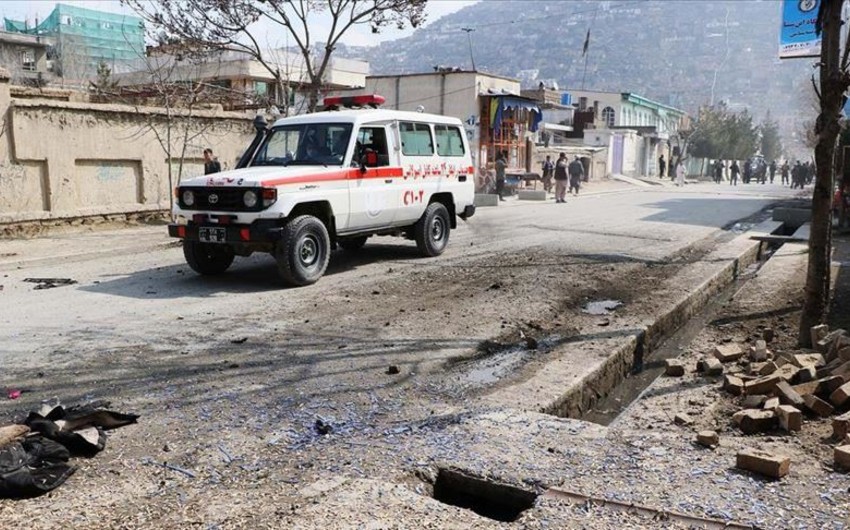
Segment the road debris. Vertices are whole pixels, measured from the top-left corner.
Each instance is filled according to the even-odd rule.
[[[785,456],[775,454],[767,451],[754,449],[745,449],[737,454],[736,459],[736,466],[740,469],[749,471],[777,479],[784,477],[789,472],[791,460]]]
[[[77,283],[77,281],[69,278],[26,278],[22,281],[30,283],[37,283],[33,290],[40,290],[75,284]]]

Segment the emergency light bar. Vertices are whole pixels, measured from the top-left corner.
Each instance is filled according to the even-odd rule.
[[[323,101],[324,107],[329,110],[341,107],[351,108],[356,107],[367,107],[376,108],[385,103],[385,98],[379,95],[357,95],[359,96],[331,97],[326,97]]]

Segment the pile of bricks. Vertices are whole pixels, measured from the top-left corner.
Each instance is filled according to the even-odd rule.
[[[722,377],[722,389],[739,398],[741,409],[733,415],[733,421],[742,432],[749,435],[778,429],[788,432],[801,431],[804,420],[811,418],[832,418],[835,469],[850,470],[850,336],[843,330],[829,331],[826,325],[812,327],[812,342],[816,349],[799,352],[772,352],[767,346],[767,340],[759,340],[746,350],[736,343],[717,345],[712,356],[698,361],[697,370],[708,376]],[[790,458],[765,452],[748,449],[738,453],[737,463],[738,467],[779,479],[789,471]]]

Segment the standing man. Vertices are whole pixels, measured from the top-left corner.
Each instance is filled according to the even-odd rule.
[[[498,195],[500,201],[505,201],[503,195],[506,177],[506,173],[507,161],[506,152],[504,151],[498,153],[495,163],[496,181],[496,192]]]
[[[555,165],[554,175],[555,185],[556,203],[566,203],[565,198],[567,187],[567,161],[565,153],[561,153]]]
[[[738,177],[740,173],[740,169],[738,165],[736,160],[733,160],[732,164],[730,167],[730,185],[733,185],[737,186]]]
[[[543,184],[544,190],[547,194],[551,191],[552,183],[552,178],[554,173],[555,165],[551,160],[551,156],[546,154],[546,158],[542,165],[543,179]]]
[[[685,183],[685,171],[684,162],[680,161],[676,168],[676,187],[683,187]]]
[[[659,178],[663,179],[665,175],[666,165],[666,164],[663,153],[659,157],[658,161],[659,173]]]
[[[769,175],[770,183],[773,184],[776,170],[776,161],[772,160],[769,167]]]
[[[718,159],[715,162],[713,170],[714,172],[714,180],[717,185],[722,181],[723,163],[722,161]]]
[[[789,165],[787,160],[785,160],[781,168],[781,183],[783,186],[789,184]]]
[[[219,172],[221,171],[221,164],[213,154],[213,150],[210,148],[206,148],[203,150],[204,164],[204,174],[207,175]]]
[[[575,195],[578,196],[581,181],[584,174],[584,168],[577,155],[575,156],[573,161],[568,165],[569,181],[569,191],[571,195],[574,189],[575,191]]]

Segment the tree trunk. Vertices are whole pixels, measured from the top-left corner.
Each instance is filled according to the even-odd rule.
[[[801,347],[812,347],[810,328],[824,321],[830,290],[831,232],[831,204],[833,184],[835,146],[840,129],[839,122],[844,93],[847,87],[839,67],[841,16],[843,0],[824,0],[822,7],[822,44],[820,74],[820,111],[815,128],[817,139],[815,150],[816,176],[812,202],[812,217],[809,244],[808,266],[805,290],[805,297],[801,318],[798,342]]]

